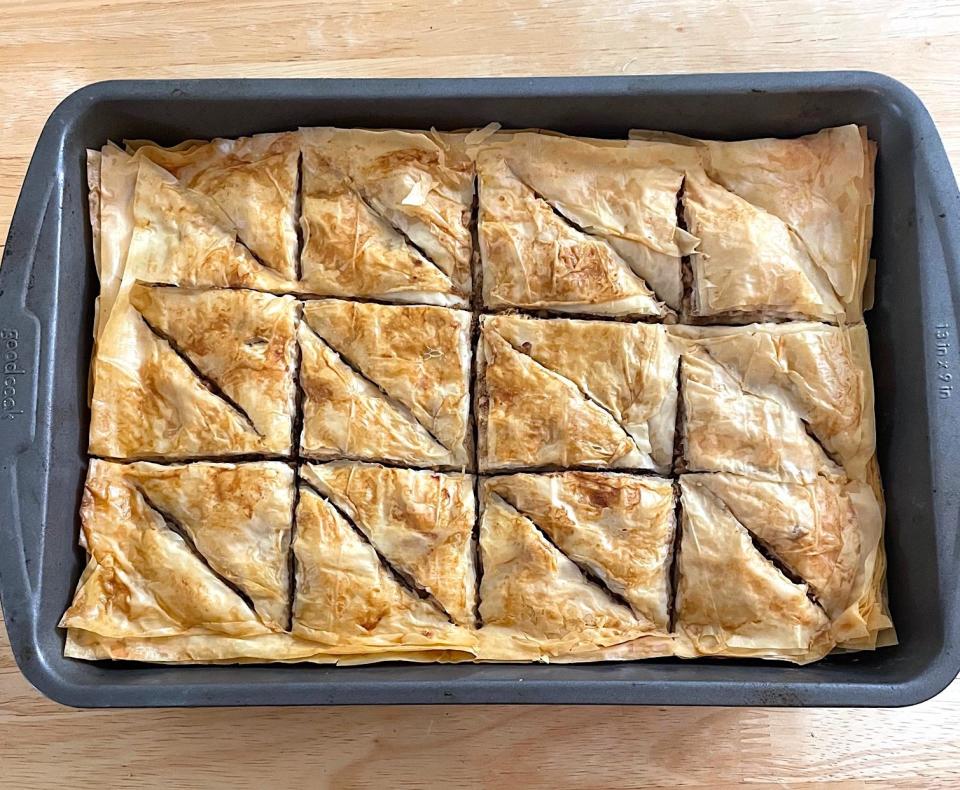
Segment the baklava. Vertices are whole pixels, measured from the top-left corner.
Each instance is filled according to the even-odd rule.
[[[811,663],[835,651],[870,650],[897,641],[886,602],[883,496],[879,473],[870,354],[863,313],[872,303],[871,235],[875,147],[861,127],[844,126],[791,140],[710,141],[651,131],[605,141],[534,130],[505,131],[492,124],[479,130],[439,131],[312,128],[164,147],[142,140],[87,153],[93,260],[100,278],[90,376],[90,462],[81,502],[80,541],[88,559],[63,620],[68,657],[169,663],[574,662],[735,658]]]

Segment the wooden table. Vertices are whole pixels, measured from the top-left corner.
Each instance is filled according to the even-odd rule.
[[[68,0],[0,1],[0,239],[4,239],[29,156],[46,116],[64,96],[89,81],[128,77],[211,77],[634,74],[704,71],[861,68],[886,72],[910,84],[927,104],[942,131],[955,166],[960,160],[960,2],[875,0],[859,13],[854,3],[681,0],[658,2],[479,0],[449,4],[403,0],[159,2]],[[18,674],[0,624],[0,786],[181,786],[226,783],[235,787],[314,786],[543,785],[553,786],[808,785],[833,780],[847,785],[960,785],[960,682],[933,701],[908,710],[769,710],[504,707],[102,711],[73,711],[46,701]]]

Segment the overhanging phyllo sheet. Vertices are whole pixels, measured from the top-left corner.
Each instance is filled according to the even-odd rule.
[[[469,149],[477,164],[479,191],[478,231],[482,264],[484,306],[495,309],[514,307],[610,316],[663,317],[681,306],[681,257],[693,250],[696,240],[678,226],[676,205],[685,166],[697,159],[688,149],[667,144],[643,148],[536,133],[499,133]]]
[[[671,468],[677,400],[678,347],[663,325],[565,319],[540,320],[515,315],[483,316],[478,354],[477,416],[480,470],[583,466],[638,468],[667,472]]]
[[[305,457],[320,459],[351,458],[404,463],[416,466],[472,466],[472,435],[469,418],[471,351],[471,313],[434,306],[383,305],[327,299],[306,302],[299,334],[301,358],[300,383],[303,393],[303,424],[301,450]]]
[[[365,298],[464,307],[470,303],[472,242],[470,223],[474,193],[474,171],[463,147],[462,136],[433,133],[322,128],[313,128],[300,130],[303,142],[302,250],[301,255],[302,288],[315,295]]]

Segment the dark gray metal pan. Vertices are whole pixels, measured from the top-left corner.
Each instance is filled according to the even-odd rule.
[[[17,662],[31,683],[56,701],[77,706],[214,705],[475,702],[895,706],[919,702],[939,692],[960,670],[960,609],[958,601],[960,502],[960,339],[957,324],[960,206],[957,185],[933,122],[915,94],[889,78],[863,72],[498,80],[282,80],[140,81],[99,83],[73,94],[56,109],[44,128],[24,182],[0,269],[0,350],[4,367],[0,397],[0,586],[7,629]],[[380,665],[342,669],[301,665],[172,667],[76,661],[62,658],[63,634],[55,627],[81,571],[82,555],[76,546],[89,414],[85,398],[96,282],[87,220],[84,149],[111,139],[150,138],[165,142],[322,125],[449,129],[487,124],[492,119],[511,127],[544,127],[574,134],[623,137],[630,127],[668,130],[701,137],[793,136],[844,123],[866,124],[879,149],[873,254],[879,259],[875,307],[868,316],[875,373],[879,454],[888,505],[886,539],[890,601],[901,644],[874,652],[836,656],[806,667],[751,661],[657,661],[586,665]]]

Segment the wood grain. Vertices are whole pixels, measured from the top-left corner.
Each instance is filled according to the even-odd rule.
[[[960,161],[960,2],[829,3],[824,0],[675,0],[669,3],[598,0],[430,2],[379,0],[191,2],[93,2],[89,0],[0,0],[0,238],[4,240],[26,165],[44,120],[61,99],[86,83],[102,79],[147,77],[430,76],[617,74],[857,68],[886,72],[916,89],[938,123],[955,167]],[[929,703],[905,710],[767,710],[502,707],[103,711],[73,711],[48,702],[30,687],[16,669],[0,623],[0,787],[44,787],[65,781],[72,787],[308,786],[313,787],[536,786],[709,787],[820,786],[960,786],[960,682]]]

